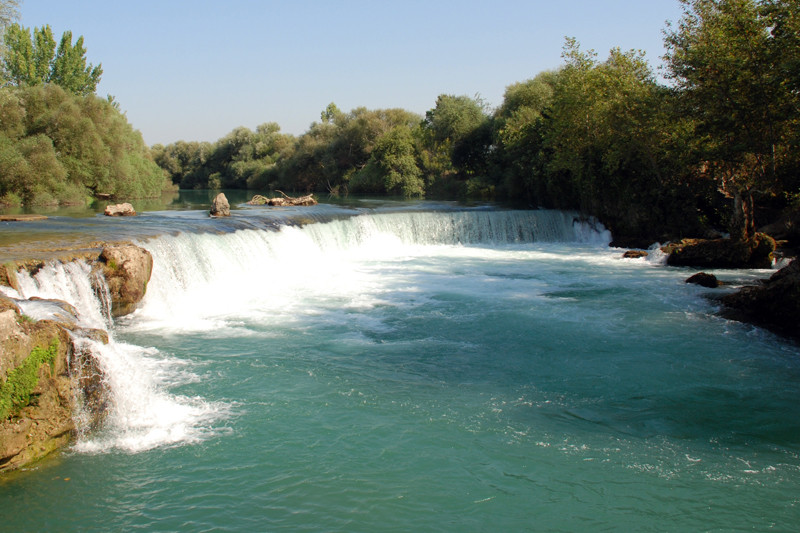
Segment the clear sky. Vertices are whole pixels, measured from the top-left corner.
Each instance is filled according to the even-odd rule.
[[[34,27],[50,24],[58,40],[65,29],[84,36],[88,62],[104,67],[98,95],[113,94],[131,123],[150,145],[180,140],[215,141],[240,125],[253,129],[263,122],[277,122],[284,133],[302,134],[331,101],[345,112],[360,106],[372,109],[399,107],[421,114],[434,106],[438,94],[479,95],[492,107],[500,105],[506,86],[563,64],[560,56],[565,36],[576,37],[583,49],[595,49],[603,60],[611,48],[644,50],[653,66],[661,64],[664,22],[680,20],[679,0],[363,0],[216,0],[23,0],[20,11],[23,26]]]

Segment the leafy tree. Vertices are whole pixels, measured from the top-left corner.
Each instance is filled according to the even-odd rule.
[[[699,155],[695,173],[715,180],[721,193],[733,200],[731,238],[746,240],[754,234],[754,194],[775,190],[777,169],[793,151],[787,142],[798,119],[797,94],[797,27],[800,8],[795,0],[777,0],[766,2],[751,0],[682,0],[683,16],[677,27],[669,29],[666,35],[668,69],[684,104],[684,112],[695,121]]]
[[[93,95],[81,96],[67,92],[56,84],[0,89],[0,203],[7,205],[30,205],[81,204],[90,200],[93,194],[106,194],[122,198],[157,197],[166,186],[164,173],[153,161],[140,133],[132,128],[125,117],[108,101]]]
[[[94,66],[86,63],[86,50],[83,44],[83,36],[79,37],[73,46],[71,31],[65,31],[57,47],[50,25],[33,29],[33,39],[30,30],[16,23],[9,26],[4,35],[6,49],[3,59],[3,64],[8,80],[18,86],[33,86],[51,83],[55,83],[70,92],[84,96],[94,93],[102,75],[102,65]]]
[[[544,150],[544,134],[546,126],[546,115],[552,103],[557,76],[556,72],[544,72],[529,80],[513,84],[506,88],[502,105],[496,111],[494,119],[494,134],[497,151],[496,156],[498,178],[502,180],[504,193],[511,198],[521,199],[534,206],[552,206],[555,202],[547,194],[545,168],[547,159]]]
[[[439,192],[447,191],[452,194],[460,189],[452,182],[452,178],[460,177],[463,181],[486,170],[486,159],[491,146],[491,118],[486,112],[486,106],[479,96],[474,98],[463,95],[459,96],[442,94],[437,99],[435,107],[427,112],[419,132],[420,155],[423,171],[429,185]]]
[[[19,18],[19,0],[0,0],[0,29],[6,29],[11,23]]]
[[[399,125],[394,127],[379,138],[365,167],[352,178],[351,185],[354,191],[373,192],[386,192],[396,194],[401,194],[407,197],[418,196],[423,196],[425,191],[421,172],[418,166],[415,152],[414,141],[411,130],[407,125]]]

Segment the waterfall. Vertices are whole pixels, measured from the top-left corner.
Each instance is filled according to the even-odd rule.
[[[78,310],[78,327],[108,330],[109,344],[86,338],[75,338],[76,349],[91,352],[104,376],[110,395],[110,409],[104,427],[94,434],[81,436],[75,446],[79,451],[92,452],[116,449],[135,452],[162,445],[195,441],[208,432],[207,426],[224,414],[226,407],[221,404],[213,404],[198,398],[187,398],[168,393],[165,384],[194,379],[193,374],[180,371],[181,362],[156,350],[122,342],[116,339],[110,312],[108,289],[103,278],[92,273],[91,266],[81,260],[68,263],[48,263],[33,276],[21,271],[18,276],[20,305],[24,313],[37,320],[52,318],[54,306],[31,298],[57,299],[70,303]],[[85,423],[85,413],[79,412],[75,415],[79,433]]]
[[[386,266],[397,262],[399,269],[407,258],[424,258],[432,247],[467,250],[471,247],[529,246],[544,242],[606,244],[611,237],[601,225],[566,211],[511,211],[477,209],[370,213],[299,226],[285,225],[270,229],[244,229],[223,233],[187,232],[156,237],[139,243],[153,254],[154,270],[144,299],[135,313],[116,323],[110,318],[108,288],[86,262],[49,263],[33,276],[19,273],[20,296],[65,300],[77,308],[80,327],[108,330],[109,344],[82,338],[80,346],[94,354],[111,390],[110,411],[103,429],[80,438],[76,448],[88,452],[116,449],[137,451],[167,444],[191,442],[211,432],[215,422],[228,415],[228,405],[170,393],[171,388],[198,379],[187,367],[187,363],[161,351],[120,341],[120,334],[201,332],[218,338],[247,333],[243,320],[266,325],[278,315],[284,318],[301,315],[315,297],[372,305],[380,296],[382,283],[391,275]],[[37,319],[48,318],[32,304],[27,304],[26,313]]]

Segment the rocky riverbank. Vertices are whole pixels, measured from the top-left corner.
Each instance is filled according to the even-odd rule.
[[[57,300],[23,299],[0,295],[0,472],[22,467],[69,443],[77,432],[101,423],[108,397],[104,384],[103,373],[91,351],[88,340],[108,343],[107,331],[81,329],[76,311],[69,303]],[[145,294],[153,263],[148,251],[129,243],[105,244],[97,243],[98,247],[53,255],[52,252],[32,252],[30,257],[0,265],[0,284],[19,292],[17,276],[23,269],[33,274],[43,267],[46,261],[84,261],[91,265],[98,280],[103,278],[109,292],[112,316],[121,316],[132,311]],[[84,427],[76,427],[74,414],[79,411],[84,414]]]

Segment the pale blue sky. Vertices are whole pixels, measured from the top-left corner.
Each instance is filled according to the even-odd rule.
[[[331,101],[345,112],[362,105],[370,109],[398,107],[422,114],[434,106],[438,94],[481,95],[491,107],[500,105],[506,86],[558,67],[565,35],[577,38],[583,49],[595,49],[603,59],[612,47],[644,50],[651,64],[658,65],[663,54],[663,31],[667,20],[678,21],[681,12],[678,0],[492,0],[298,1],[216,0],[24,0],[21,5],[22,23],[30,28],[50,24],[58,39],[66,29],[84,37],[90,63],[102,63],[104,72],[97,94],[114,94],[132,125],[141,131],[147,144],[189,140],[214,141],[240,125],[253,129],[263,122],[277,122],[285,133],[302,134]]]

